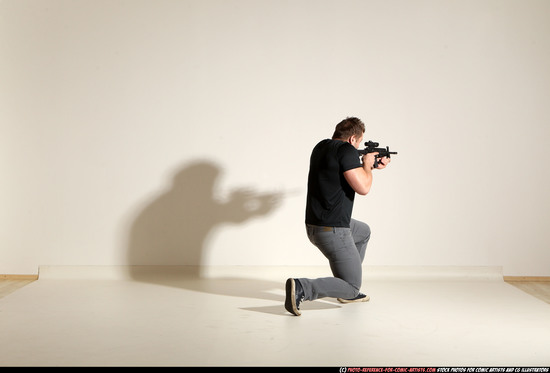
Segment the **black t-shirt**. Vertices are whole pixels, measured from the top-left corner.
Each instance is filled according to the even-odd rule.
[[[351,218],[355,193],[345,179],[343,173],[353,168],[362,167],[357,149],[347,142],[336,140],[326,139],[318,143],[312,151],[308,179],[308,188],[306,208],[306,224],[335,227],[349,227]]]

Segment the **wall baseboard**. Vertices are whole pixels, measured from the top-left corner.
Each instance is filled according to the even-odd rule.
[[[331,276],[329,265],[319,266],[239,266],[234,266],[98,266],[39,266],[39,279],[95,279],[93,278],[128,280],[151,276],[168,276],[177,277],[183,275],[204,278],[267,278],[277,281],[298,275],[311,278]],[[363,277],[365,281],[407,280],[422,281],[438,280],[453,281],[477,281],[492,280],[503,281],[502,267],[420,266],[364,266]]]

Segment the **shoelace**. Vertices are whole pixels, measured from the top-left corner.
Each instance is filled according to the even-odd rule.
[[[305,296],[306,295],[302,295],[297,301],[297,302],[296,306],[299,311],[299,307],[303,300],[304,300]]]

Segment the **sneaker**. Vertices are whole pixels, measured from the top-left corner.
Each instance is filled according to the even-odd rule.
[[[297,316],[301,315],[299,308],[300,303],[304,300],[304,293],[301,285],[299,281],[291,278],[286,280],[286,290],[285,309],[289,312]]]
[[[337,298],[338,301],[342,303],[350,303],[365,302],[370,300],[370,298],[369,296],[362,293],[359,293],[355,298],[349,299]]]

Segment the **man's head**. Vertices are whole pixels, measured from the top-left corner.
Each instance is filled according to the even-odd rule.
[[[365,126],[363,122],[359,119],[355,117],[348,117],[337,124],[332,139],[344,141],[348,142],[356,148],[358,148],[363,139],[363,135],[365,131]]]

